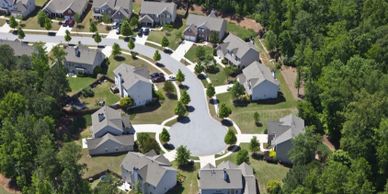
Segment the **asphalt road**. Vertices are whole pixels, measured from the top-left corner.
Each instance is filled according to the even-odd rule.
[[[205,94],[204,87],[201,82],[194,73],[189,70],[186,66],[167,54],[161,52],[161,58],[160,63],[164,65],[169,70],[175,74],[180,69],[185,75],[186,80],[183,84],[189,87],[187,91],[191,98],[191,102],[189,105],[192,110],[184,121],[173,125],[169,131],[171,136],[170,142],[176,147],[182,145],[186,146],[191,151],[192,155],[200,156],[204,156],[218,153],[222,151],[227,147],[223,140],[227,130],[221,123],[213,119],[209,114],[207,100]],[[33,42],[56,43],[66,43],[63,37],[52,36],[36,34],[26,34],[26,35],[23,41]],[[136,44],[134,51],[139,53],[152,59],[155,49],[151,47],[139,44]],[[81,43],[92,46],[97,46],[93,38],[87,37],[72,36],[70,43],[75,44]],[[98,45],[111,46],[115,43],[119,44],[122,49],[127,49],[127,43],[120,39],[105,39]],[[16,36],[9,33],[0,33],[0,39],[16,40]]]

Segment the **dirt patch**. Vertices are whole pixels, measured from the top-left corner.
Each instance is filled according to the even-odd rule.
[[[236,24],[240,26],[245,28],[250,29],[256,32],[260,32],[263,28],[261,25],[254,20],[246,17],[238,17],[234,15],[223,15],[219,12],[217,12],[216,16],[220,16],[223,18],[228,21]],[[194,13],[200,15],[206,15],[208,14],[208,10],[204,9],[203,7],[199,5],[193,4],[190,8],[189,13]],[[183,14],[184,14],[186,10],[185,10],[183,5],[182,4],[181,9],[178,10],[178,13]]]
[[[328,150],[335,151],[335,147],[329,140],[327,136],[328,135],[324,135],[322,139],[322,143],[328,147],[330,149]]]
[[[12,187],[10,183],[11,181],[11,179],[5,177],[4,175],[0,174],[0,186],[5,190],[10,193],[17,193],[17,194],[21,193],[21,192]]]
[[[297,75],[297,71],[295,67],[282,66],[281,71],[287,85],[295,99],[301,99],[304,95],[304,85],[302,81],[301,86],[299,90],[299,97],[298,95],[298,91],[296,87],[295,86],[295,82]]]

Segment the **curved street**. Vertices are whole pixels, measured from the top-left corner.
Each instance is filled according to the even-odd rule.
[[[175,124],[169,130],[171,137],[170,143],[177,147],[181,145],[185,145],[191,151],[192,155],[199,156],[209,155],[218,153],[224,150],[226,146],[224,139],[227,129],[219,122],[213,119],[209,112],[208,103],[206,98],[203,84],[189,68],[169,55],[161,52],[161,59],[159,63],[163,64],[168,70],[175,74],[176,74],[179,69],[185,74],[185,81],[183,84],[188,87],[187,91],[191,98],[190,111],[187,118],[182,121]],[[60,43],[65,43],[63,36],[53,36],[34,34],[27,34],[23,40],[29,42]],[[156,49],[145,45],[136,44],[134,51],[146,57],[152,58]],[[71,44],[77,44],[80,42],[85,45],[93,46],[97,46],[97,45],[93,38],[89,37],[72,36]],[[98,45],[111,46],[115,43],[119,44],[122,49],[127,49],[127,44],[124,40],[118,39],[103,38],[101,43]],[[10,33],[0,33],[0,39],[14,40],[18,38]]]

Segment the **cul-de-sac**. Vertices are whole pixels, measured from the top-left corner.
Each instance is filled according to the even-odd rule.
[[[0,0],[0,194],[22,193],[31,194],[300,194],[305,193],[343,194],[347,193],[376,194],[388,194],[388,1],[383,0],[102,0]]]

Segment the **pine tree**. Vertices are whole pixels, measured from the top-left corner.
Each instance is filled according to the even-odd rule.
[[[155,61],[159,61],[161,58],[161,56],[158,50],[156,50],[153,56],[153,60]]]
[[[189,95],[188,94],[186,90],[183,90],[182,92],[180,101],[185,105],[188,105],[189,104],[191,100]]]
[[[170,141],[170,135],[166,129],[164,127],[160,135],[160,140],[164,143],[166,143]]]
[[[229,145],[233,145],[234,144],[237,142],[237,138],[234,132],[232,131],[234,130],[229,129],[228,130],[224,138],[224,142]]]

